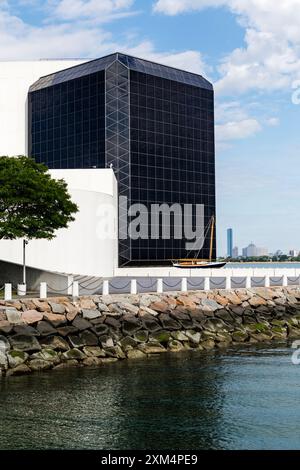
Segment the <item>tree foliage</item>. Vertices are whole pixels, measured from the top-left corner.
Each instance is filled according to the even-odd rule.
[[[0,239],[15,239],[19,238],[36,239],[54,239],[56,229],[66,228],[70,222],[74,221],[74,215],[78,210],[77,204],[73,203],[64,180],[58,180],[52,179],[48,169],[45,165],[36,163],[33,159],[24,156],[12,157],[0,157]]]

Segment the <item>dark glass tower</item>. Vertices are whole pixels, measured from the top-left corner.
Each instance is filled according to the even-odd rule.
[[[150,211],[151,204],[205,204],[205,226],[215,212],[214,100],[213,86],[201,76],[119,53],[115,53],[41,78],[29,88],[29,153],[39,162],[43,162],[50,168],[104,168],[113,166],[118,182],[119,196],[127,196],[129,205],[142,202]],[[186,238],[176,239],[171,229],[171,239],[163,239],[161,232],[163,221],[159,219],[159,236],[155,239],[119,239],[119,265],[158,264],[167,264],[173,259],[186,257]],[[209,258],[209,236],[198,257]],[[213,258],[216,253],[214,234]],[[196,224],[194,213],[192,223]],[[124,217],[121,209],[120,218]]]

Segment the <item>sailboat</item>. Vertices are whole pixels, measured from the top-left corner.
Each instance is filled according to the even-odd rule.
[[[172,260],[173,267],[188,269],[197,268],[203,268],[210,269],[221,268],[225,266],[227,262],[222,262],[212,261],[213,245],[213,240],[215,224],[215,219],[214,214],[211,218],[204,236],[205,236],[208,231],[210,225],[210,247],[209,260],[202,259],[198,259],[199,251],[197,253],[194,258],[188,258],[184,259]]]

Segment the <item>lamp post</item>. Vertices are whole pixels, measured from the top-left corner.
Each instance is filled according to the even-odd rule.
[[[28,243],[28,241],[24,239],[23,242],[23,283],[25,286],[26,282],[26,246]]]
[[[26,295],[26,246],[28,243],[28,241],[24,239],[23,242],[23,280],[22,284],[18,284],[18,295],[21,296]]]

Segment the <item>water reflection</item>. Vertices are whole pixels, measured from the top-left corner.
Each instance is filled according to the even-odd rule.
[[[285,345],[275,349],[248,348],[222,353],[192,353],[168,354],[139,361],[124,362],[108,365],[99,369],[78,369],[37,374],[29,376],[15,377],[0,381],[0,429],[2,449],[169,449],[178,450],[189,449],[280,448],[300,448],[299,367],[293,366],[290,360],[290,351]]]

